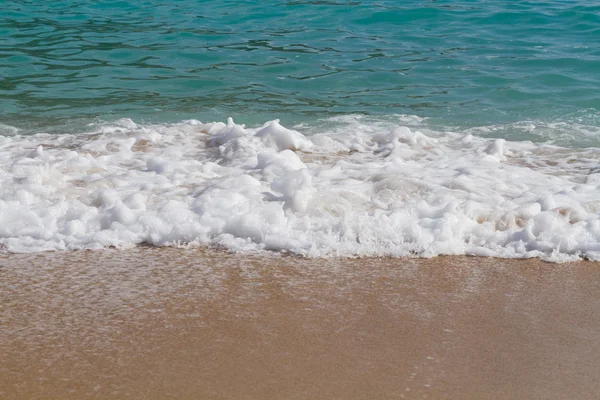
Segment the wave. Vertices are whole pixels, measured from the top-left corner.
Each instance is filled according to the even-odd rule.
[[[0,244],[8,252],[131,247],[143,243],[159,246],[207,245],[224,247],[234,251],[276,251],[311,257],[352,256],[432,257],[439,255],[470,255],[521,258],[538,257],[555,262],[579,259],[600,260],[600,149],[596,147],[573,149],[550,144],[480,137],[481,130],[454,131],[432,128],[414,115],[381,118],[346,115],[288,129],[276,120],[251,128],[232,122],[202,123],[194,119],[173,124],[139,125],[128,119],[92,126],[88,131],[75,134],[48,134],[22,135],[13,131],[0,137]]]

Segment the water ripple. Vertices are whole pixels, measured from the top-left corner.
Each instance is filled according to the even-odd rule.
[[[592,2],[555,0],[550,2],[424,1],[413,2],[381,1],[242,1],[164,2],[153,0],[138,2],[62,0],[51,2],[4,1],[0,29],[0,123],[18,126],[32,125],[50,127],[68,120],[114,119],[126,116],[157,121],[192,117],[213,119],[232,114],[251,122],[276,117],[314,118],[325,115],[355,113],[376,114],[411,113],[453,121],[477,119],[473,124],[511,122],[524,118],[546,119],[586,110],[600,110],[600,73],[600,6]]]

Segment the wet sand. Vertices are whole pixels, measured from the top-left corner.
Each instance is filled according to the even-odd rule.
[[[314,399],[387,399],[597,399],[600,393],[600,263],[549,264],[536,260],[508,260],[460,257],[440,257],[433,259],[402,259],[310,260],[293,257],[231,255],[220,251],[145,248],[0,256],[0,399]]]

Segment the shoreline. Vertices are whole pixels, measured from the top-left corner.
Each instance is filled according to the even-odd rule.
[[[137,398],[151,399],[172,398],[452,398],[564,398],[593,399],[600,390],[600,272],[596,262],[550,263],[535,259],[505,259],[474,257],[317,259],[259,254],[245,255],[204,248],[189,249],[138,247],[127,250],[114,250],[0,255],[0,377],[0,397],[7,399],[50,398],[72,399]]]

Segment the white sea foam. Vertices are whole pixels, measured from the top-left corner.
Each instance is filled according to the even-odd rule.
[[[204,124],[194,120],[170,125],[138,125],[129,119],[94,127],[91,133],[72,135],[35,134],[26,137],[14,132],[0,138],[0,242],[9,253],[69,249],[96,249],[108,246],[129,247],[143,242],[158,245],[204,244],[222,246],[236,251],[275,250],[316,257],[335,256],[434,256],[442,254],[462,254],[507,257],[537,257],[557,261],[585,258],[600,261],[600,148],[570,149],[549,145],[481,138],[466,132],[433,131],[417,117],[404,116],[380,121],[347,115],[308,127],[297,127],[303,134],[273,121],[251,129],[230,121]]]

